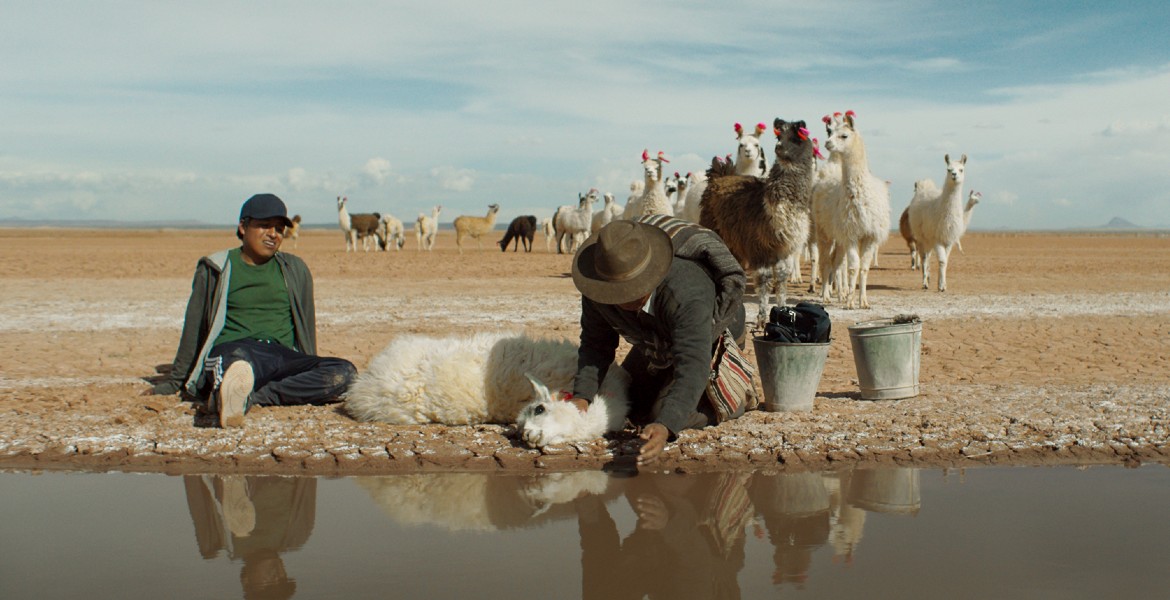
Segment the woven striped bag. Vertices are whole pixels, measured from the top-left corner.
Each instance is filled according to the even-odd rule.
[[[760,404],[753,385],[755,369],[742,353],[730,331],[725,330],[718,339],[711,365],[711,371],[707,385],[705,395],[715,412],[718,422],[739,417],[747,410],[756,408]]]

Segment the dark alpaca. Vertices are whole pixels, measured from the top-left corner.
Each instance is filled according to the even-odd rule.
[[[532,244],[537,226],[537,221],[535,216],[528,215],[516,217],[509,225],[503,239],[497,242],[502,251],[506,251],[507,246],[515,240],[514,252],[519,251],[517,249],[522,241],[526,252],[531,252]]]
[[[804,121],[788,122],[777,118],[773,123],[776,136],[775,161],[766,178],[737,175],[721,175],[715,168],[708,172],[708,186],[701,200],[700,224],[718,233],[735,257],[749,270],[756,271],[756,287],[760,302],[757,325],[762,327],[767,317],[768,301],[773,269],[779,273],[777,284],[781,305],[786,301],[786,285],[789,274],[788,259],[804,247],[808,236],[813,160],[813,146]]]

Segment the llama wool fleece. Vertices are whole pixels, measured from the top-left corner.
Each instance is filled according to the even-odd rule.
[[[533,400],[535,392],[526,374],[535,376],[553,389],[569,389],[577,369],[577,345],[566,340],[534,339],[514,333],[496,332],[444,337],[407,335],[397,338],[372,359],[367,369],[357,376],[344,397],[346,411],[359,421],[375,421],[396,424],[439,423],[453,425],[488,423],[513,424],[521,408]]]

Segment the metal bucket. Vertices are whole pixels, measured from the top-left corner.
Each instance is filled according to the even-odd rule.
[[[830,510],[830,497],[822,476],[819,472],[805,472],[803,473],[781,473],[770,475],[758,474],[752,484],[754,486],[759,485],[764,499],[758,509],[763,513],[793,516],[806,516]]]
[[[793,412],[808,411],[812,409],[815,396],[824,368],[830,343],[782,343],[753,338],[753,344],[765,399],[764,406],[766,410]]]
[[[845,500],[854,507],[873,512],[915,514],[921,507],[919,475],[919,470],[910,468],[884,468],[880,469],[857,469],[852,472]]]
[[[895,323],[891,318],[857,323],[848,327],[862,400],[889,400],[913,397],[919,394],[919,380],[922,322]]]

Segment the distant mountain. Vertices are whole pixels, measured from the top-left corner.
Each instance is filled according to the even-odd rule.
[[[1121,217],[1114,217],[1105,225],[1101,228],[1110,229],[1136,229],[1141,227]]]

